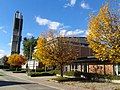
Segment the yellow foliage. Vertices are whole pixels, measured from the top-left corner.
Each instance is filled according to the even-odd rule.
[[[12,66],[20,66],[26,62],[27,60],[24,56],[17,54],[12,54],[12,55],[8,57],[8,63]]]
[[[107,4],[101,8],[100,11],[97,16],[95,16],[92,14],[90,15],[91,19],[88,24],[89,30],[89,34],[87,35],[87,39],[90,44],[89,46],[91,47],[94,52],[96,57],[103,61],[106,60],[110,60],[112,62],[120,62],[120,19],[119,15],[116,10],[115,12],[114,10],[114,12],[109,10],[109,4]]]
[[[80,48],[79,50],[79,46],[78,44],[76,49],[75,46],[70,42],[77,42],[77,38],[61,37],[52,37],[51,40],[47,40],[47,38],[43,37],[39,37],[39,38],[37,42],[36,50],[33,54],[34,57],[42,62],[43,64],[48,65],[64,65],[70,63],[77,58],[79,54],[76,52],[79,52]]]

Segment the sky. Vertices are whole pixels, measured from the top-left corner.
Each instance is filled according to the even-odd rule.
[[[93,14],[97,15],[99,11],[99,9],[109,0],[0,0],[0,58],[4,56],[5,55],[9,56],[11,51],[11,42],[12,38],[13,28],[14,15],[17,10],[22,13],[23,17],[23,22],[22,37],[22,41],[23,39],[24,37],[31,38],[33,35],[35,38],[39,37],[40,33],[44,32],[50,29],[55,30],[59,30],[61,35],[66,35],[68,36],[73,35],[83,37],[85,37],[88,29],[88,26],[89,14],[93,13]],[[21,54],[22,52],[22,42],[21,43]],[[120,0],[117,0],[117,3],[120,3]],[[114,4],[115,8],[117,5],[118,4]]]

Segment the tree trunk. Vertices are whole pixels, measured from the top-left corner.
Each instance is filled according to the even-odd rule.
[[[16,67],[16,72],[18,69],[18,67]]]
[[[47,66],[45,64],[45,73],[47,70]]]
[[[35,70],[35,60],[33,58],[33,70]]]
[[[62,64],[60,65],[61,77],[63,77],[63,65]]]

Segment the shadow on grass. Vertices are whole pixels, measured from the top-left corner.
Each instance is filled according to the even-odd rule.
[[[33,83],[21,82],[8,81],[0,81],[0,87],[7,86],[16,85],[29,84],[33,84]]]
[[[96,80],[92,80],[83,78],[69,78],[68,81],[78,81],[83,82],[87,82],[90,83],[88,82],[92,83],[91,82],[104,83],[105,81]]]
[[[103,83],[106,81],[102,80],[96,80],[98,79],[94,80],[83,78],[70,78],[62,77],[59,77],[51,79],[59,82],[67,82],[71,81],[76,82],[77,81],[82,82],[93,83],[91,82]]]

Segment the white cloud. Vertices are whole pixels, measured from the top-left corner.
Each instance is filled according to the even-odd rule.
[[[48,27],[53,30],[59,29],[57,28],[61,25],[60,24],[59,22],[51,22],[47,25],[50,25]]]
[[[7,31],[6,30],[2,30],[2,32],[7,33]]]
[[[0,26],[0,30],[4,33],[7,33],[7,31],[2,29],[4,29],[4,27],[2,26]]]
[[[0,50],[0,58],[1,58],[5,55],[5,51],[4,50]]]
[[[71,0],[70,3],[73,7],[76,3],[76,0]]]
[[[85,9],[92,9],[89,5],[84,2],[82,2],[81,5],[82,8]]]
[[[50,22],[49,21],[48,19],[44,19],[40,17],[36,17],[36,22],[40,25],[46,25]]]
[[[84,30],[76,29],[77,30],[73,31],[61,30],[60,33],[61,36],[76,36],[76,35],[84,33]]]
[[[54,31],[55,30],[57,30],[60,36],[73,36],[84,33],[84,30],[77,29],[73,31],[69,31],[66,29],[71,27],[69,26],[65,26],[65,25],[58,22],[53,21],[46,19],[44,19],[40,17],[34,17],[36,18],[36,22],[40,25],[43,26],[47,25],[45,26],[48,26],[48,28]],[[26,34],[29,36],[31,36],[31,34],[29,33]]]
[[[60,36],[64,36],[62,37],[66,36],[66,31],[68,30],[60,30]]]
[[[69,0],[70,2],[64,5],[65,9],[67,7],[73,7],[76,3],[77,0]]]
[[[42,26],[47,25],[49,29],[55,30],[59,29],[58,28],[61,24],[58,22],[53,21],[46,19],[44,19],[40,17],[36,17],[36,22],[40,25]]]
[[[97,10],[93,10],[92,13],[99,12]]]
[[[27,36],[31,36],[29,37],[33,36],[32,33],[27,33]]]
[[[74,30],[76,31],[70,31],[66,32],[66,35],[69,36],[74,35],[72,36],[84,33],[84,31],[79,29]]]
[[[0,26],[0,30],[3,29],[3,26]]]
[[[60,28],[59,26],[59,30],[68,29],[66,28],[71,28],[71,26],[66,26],[63,24],[62,23]]]

